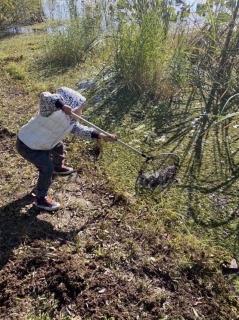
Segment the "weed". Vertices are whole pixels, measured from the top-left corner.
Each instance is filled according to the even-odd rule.
[[[18,80],[24,80],[26,77],[26,73],[24,69],[24,67],[13,62],[7,65],[6,70],[13,79]]]
[[[6,57],[6,55],[2,52],[0,52],[0,61],[3,61]]]
[[[94,47],[95,43],[98,38],[99,34],[99,26],[100,21],[98,16],[91,17],[87,16],[80,20],[78,19],[72,20],[66,27],[62,27],[62,31],[57,31],[51,35],[46,38],[45,49],[45,58],[46,63],[53,66],[66,67],[73,66],[86,60],[87,55]]]

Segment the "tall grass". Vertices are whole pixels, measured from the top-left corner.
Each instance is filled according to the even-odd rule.
[[[125,86],[136,93],[148,93],[156,97],[167,97],[173,95],[177,88],[185,79],[186,66],[187,62],[186,55],[185,38],[171,32],[165,32],[165,25],[157,11],[152,10],[145,13],[141,18],[140,24],[131,22],[130,24],[126,22],[122,24],[114,38],[116,52],[115,57],[115,67],[118,75]]]
[[[93,49],[96,42],[99,36],[100,32],[100,18],[98,15],[93,17],[86,15],[87,16],[77,19],[71,20],[68,25],[63,27],[59,30],[48,36],[46,42],[45,49],[45,55],[44,59],[50,64],[54,66],[63,67],[68,67],[73,66],[85,60],[89,52]]]

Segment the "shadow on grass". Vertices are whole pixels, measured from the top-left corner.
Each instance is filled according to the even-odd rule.
[[[100,104],[95,106],[94,109],[93,118],[97,120],[100,119],[101,123],[99,125],[107,129],[109,128],[113,128],[117,127],[121,125],[124,119],[125,115],[129,114],[133,117],[136,122],[144,120],[144,111],[140,110],[137,105],[138,97],[131,95],[127,89],[122,87],[118,84],[112,87],[108,84],[106,87],[102,86],[101,88],[94,92],[93,91],[93,96],[98,97],[102,100]]]
[[[53,76],[60,75],[64,74],[72,68],[72,66],[70,66],[68,67],[61,64],[56,63],[53,61],[48,61],[46,57],[43,56],[39,58],[31,65],[31,67],[38,75],[39,73],[45,78],[49,78]]]
[[[13,250],[17,248],[23,243],[32,243],[30,242],[37,239],[47,240],[57,240],[64,243],[65,241],[70,240],[74,236],[72,232],[64,232],[55,230],[53,226],[48,222],[38,219],[37,216],[39,214],[39,210],[33,207],[30,208],[23,212],[23,208],[32,203],[33,199],[31,195],[28,194],[19,199],[9,203],[6,205],[0,208],[0,269],[7,263],[11,255]]]
[[[239,218],[239,204],[236,204],[232,209],[232,205],[228,198],[229,198],[230,194],[226,194],[220,193],[222,194],[210,193],[201,193],[201,197],[195,195],[195,190],[189,187],[188,192],[188,212],[190,216],[194,221],[197,224],[205,228],[209,228],[210,229],[228,225],[235,220]],[[204,209],[208,211],[206,217],[205,217],[199,213],[203,209],[203,205],[206,201],[206,196],[211,197],[210,201],[212,202],[214,207],[209,212],[209,207]]]

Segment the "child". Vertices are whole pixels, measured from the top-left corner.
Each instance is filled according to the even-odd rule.
[[[52,94],[48,92],[44,92],[40,94],[39,113],[34,117],[25,125],[21,128],[18,134],[16,146],[17,150],[21,156],[36,166],[39,172],[39,176],[36,189],[36,207],[49,211],[57,210],[61,205],[47,197],[48,190],[51,184],[53,174],[66,175],[73,173],[73,169],[64,165],[64,146],[61,140],[69,133],[87,139],[102,139],[106,141],[114,141],[118,138],[114,135],[107,136],[93,129],[79,124],[72,116],[72,108],[66,104],[62,94]],[[77,115],[81,114],[86,98],[77,93],[80,98],[78,102],[78,107],[73,110]],[[58,92],[63,92],[60,88]]]

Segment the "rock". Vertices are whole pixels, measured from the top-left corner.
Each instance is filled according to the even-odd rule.
[[[225,262],[221,265],[222,271],[224,275],[239,273],[238,263],[237,263],[236,259],[233,258],[230,262],[229,264],[229,262]]]
[[[228,266],[232,269],[238,269],[238,265],[236,260],[234,259],[232,259],[230,263],[230,266]]]
[[[85,80],[81,82],[80,81],[77,85],[78,89],[80,89],[82,91],[91,89],[95,88],[96,84],[94,80],[92,79],[88,80]]]
[[[105,292],[106,290],[107,289],[103,288],[98,291],[100,294],[101,294]]]
[[[162,135],[162,136],[156,139],[155,138],[155,143],[164,142],[162,143],[166,142],[167,137],[165,136],[167,135]]]

